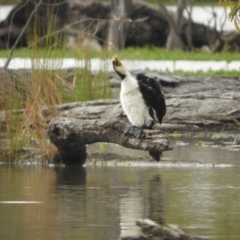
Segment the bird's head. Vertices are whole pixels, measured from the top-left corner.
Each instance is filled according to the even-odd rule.
[[[117,57],[116,55],[112,60],[113,67],[116,72],[121,78],[123,80],[127,75],[131,75],[130,74],[123,64]]]

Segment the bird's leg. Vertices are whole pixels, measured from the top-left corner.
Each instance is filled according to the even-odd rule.
[[[133,125],[131,125],[127,127],[126,128],[123,132],[123,135],[127,135],[131,129],[134,129],[136,127]]]
[[[143,129],[142,127],[138,127],[133,125],[128,126],[123,132],[123,135],[127,135],[129,132],[129,131],[133,130],[134,131],[133,133],[136,138],[140,138],[140,137],[142,133]]]
[[[153,126],[155,122],[153,121],[155,120],[150,119],[144,124],[143,128],[148,129],[152,129]]]
[[[141,127],[135,127],[135,130],[134,135],[136,138],[140,138],[141,135],[143,131],[143,129],[152,129],[152,127],[154,124],[154,120],[150,119]]]
[[[135,127],[135,129],[134,136],[139,139],[140,138],[143,131],[143,127]]]

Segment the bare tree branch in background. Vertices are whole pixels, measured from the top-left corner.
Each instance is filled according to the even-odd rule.
[[[184,51],[186,51],[186,47],[183,42],[180,36],[180,32],[182,24],[183,14],[183,12],[186,7],[186,1],[188,0],[177,0],[178,4],[178,6],[176,14],[175,13],[174,17],[171,16],[161,0],[157,0],[160,10],[167,21],[170,27],[170,31],[167,40],[166,47],[168,51],[172,51],[173,50],[177,47]]]
[[[93,22],[96,21],[109,21],[105,19],[96,19],[90,18],[87,18],[83,19],[70,23],[66,25],[60,29],[43,36],[37,40],[28,45],[29,46],[25,48],[14,57],[10,58],[13,59],[19,56],[23,53],[29,49],[33,46],[45,39],[49,37],[60,33],[63,32],[71,33],[76,30],[71,29],[71,26],[78,24],[82,22],[92,20]],[[104,42],[105,41],[95,36],[94,37],[100,41],[100,40]],[[80,32],[82,32],[77,30],[78,34]]]
[[[13,19],[16,13],[27,5],[28,1],[27,1],[21,5],[20,6],[13,14],[10,21],[11,21],[10,28],[11,29],[7,29],[8,33],[7,42],[9,42],[10,37],[10,33],[11,33],[13,29],[12,30],[13,26]],[[19,31],[18,35],[21,33],[22,29],[17,30]]]
[[[189,0],[189,8],[186,7],[186,9],[188,16],[187,30],[186,35],[188,50],[191,51],[193,47],[192,40],[192,16],[193,4],[193,0]]]
[[[125,46],[126,35],[127,33],[125,26],[127,22],[132,22],[132,20],[128,18],[128,15],[130,11],[132,3],[132,0],[111,0],[112,8],[112,19],[110,23],[108,38],[108,49],[112,49],[119,50],[123,49]]]
[[[213,53],[217,52],[221,52],[224,48],[225,44],[225,39],[223,39],[223,28],[227,20],[226,14],[224,12],[223,14],[219,20],[220,28],[219,32],[217,29],[217,15],[215,11],[214,12],[214,7],[212,7],[212,13],[214,21],[214,30],[217,38],[213,49],[212,51]],[[210,26],[210,21],[209,24]]]
[[[7,69],[11,60],[12,60],[12,56],[15,49],[20,40],[32,19],[34,15],[38,9],[41,4],[43,0],[40,0],[38,4],[37,4],[35,8],[32,12],[28,20],[22,30],[15,42],[11,50],[8,58],[4,66],[4,69]]]

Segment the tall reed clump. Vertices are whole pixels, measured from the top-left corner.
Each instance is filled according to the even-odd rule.
[[[29,42],[32,46],[30,51],[31,53],[32,67],[27,75],[21,75],[19,79],[12,84],[9,84],[9,88],[4,97],[0,98],[0,104],[4,119],[5,126],[3,131],[5,140],[3,146],[6,146],[6,141],[8,147],[5,147],[2,156],[2,160],[7,160],[9,161],[18,160],[23,153],[30,154],[25,156],[27,156],[31,162],[31,151],[26,151],[34,148],[34,153],[44,161],[52,159],[57,149],[51,144],[47,138],[46,131],[49,121],[53,118],[59,116],[57,105],[68,102],[77,101],[82,101],[111,98],[111,89],[109,86],[106,70],[105,61],[102,61],[101,70],[93,75],[91,71],[91,49],[79,49],[76,51],[82,51],[80,55],[84,54],[83,64],[82,68],[74,69],[74,78],[68,79],[65,74],[67,70],[61,69],[62,63],[61,56],[56,54],[56,50],[59,46],[58,37],[53,37],[45,38],[41,44],[31,44],[37,42],[39,38],[38,23],[36,22],[33,29],[29,34]],[[48,50],[45,58],[39,58],[39,48],[42,44]],[[47,32],[54,31],[54,18],[52,24],[48,24]],[[5,86],[1,89],[6,91]]]
[[[53,80],[51,78],[49,71],[36,69],[32,68],[28,74],[14,75],[9,77],[8,82],[4,82],[4,87],[0,86],[1,94],[0,102],[1,118],[1,150],[0,152],[2,161],[13,161],[22,159],[32,161],[31,156],[35,155],[38,159],[45,160],[50,160],[53,156],[56,150],[54,146],[47,141],[46,130],[48,122],[53,118],[59,116],[57,105],[62,103],[62,96]],[[12,73],[11,69],[8,73]]]
[[[20,126],[21,110],[16,110],[22,108],[23,97],[24,97],[22,86],[18,80],[13,77],[15,76],[6,72],[2,72],[0,77],[1,81],[0,90],[0,107],[1,121],[0,140],[1,138],[0,147],[1,150],[0,153],[1,160],[9,160],[13,159],[15,155],[21,151],[22,147],[22,141],[20,137]]]
[[[91,70],[92,66],[91,65],[91,49],[85,48],[80,48],[76,51],[81,51],[83,57],[81,66],[75,70],[75,75],[71,83],[71,87],[70,91],[63,91],[63,98],[65,102],[69,102],[84,101],[100,99],[108,99],[112,97],[112,93],[111,88],[109,84],[109,78],[107,73],[107,69],[106,60],[101,60],[100,63],[99,70],[93,73]],[[106,53],[105,54],[104,49],[102,53],[104,57]]]

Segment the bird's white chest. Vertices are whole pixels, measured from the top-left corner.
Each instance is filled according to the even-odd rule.
[[[139,127],[143,126],[149,119],[152,119],[149,113],[148,107],[146,105],[144,101],[141,93],[139,89],[137,81],[125,80],[123,80],[121,84],[120,99],[122,107],[128,118],[131,123],[132,124]]]

